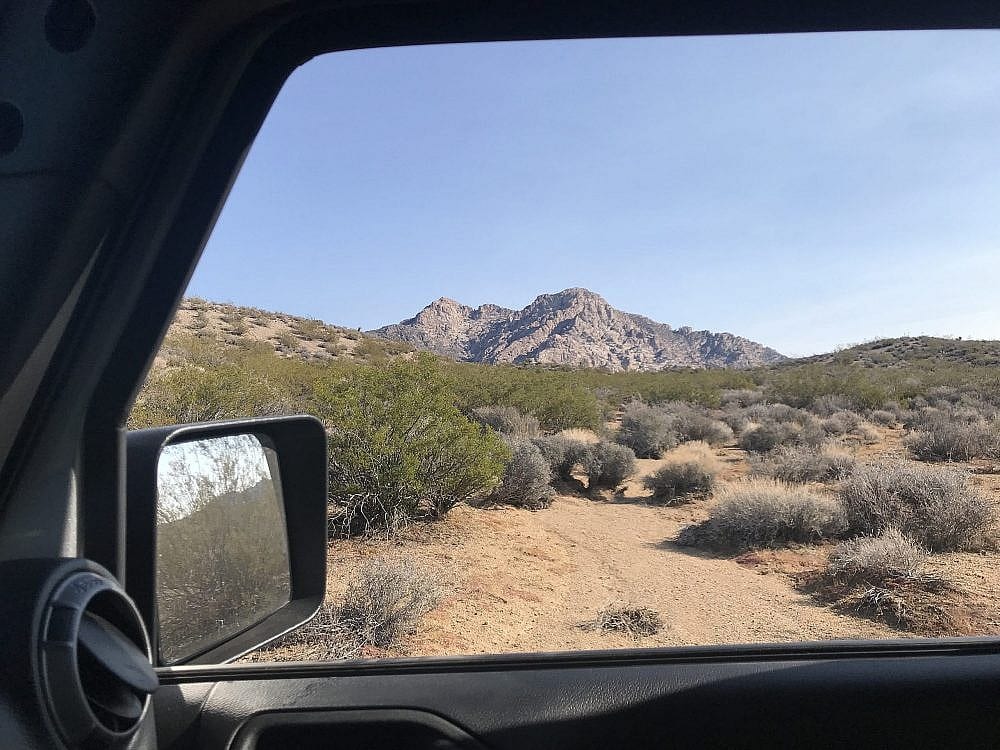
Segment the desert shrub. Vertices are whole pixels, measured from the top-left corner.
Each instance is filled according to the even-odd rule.
[[[588,489],[604,488],[615,489],[623,483],[635,470],[635,453],[626,446],[604,441],[589,446],[582,465],[588,477]]]
[[[890,410],[882,409],[877,409],[869,412],[869,419],[876,424],[886,427],[892,427],[896,425],[898,420],[896,414]]]
[[[745,429],[740,436],[738,446],[742,449],[752,453],[765,453],[783,445],[797,445],[818,446],[825,442],[827,436],[816,419],[811,417],[803,423],[792,421],[782,421],[767,420]]]
[[[891,526],[878,536],[860,537],[841,542],[830,556],[827,574],[852,582],[880,583],[893,578],[914,576],[927,557],[927,550]]]
[[[654,473],[644,479],[644,487],[652,492],[653,497],[670,505],[706,495],[712,490],[721,468],[719,461],[705,444],[690,443],[680,447],[668,461]]]
[[[459,503],[490,491],[502,474],[510,453],[496,433],[466,419],[453,404],[453,394],[430,356],[419,357],[416,361],[394,360],[379,366],[354,366],[345,375],[336,370],[317,385],[313,406],[326,425],[329,438],[330,491],[334,506],[332,529],[343,534],[396,529],[415,518],[438,518]]]
[[[860,416],[853,411],[838,411],[829,416],[822,421],[822,428],[827,434],[834,435],[843,435],[853,432],[861,426],[862,420]]]
[[[746,407],[761,403],[766,399],[765,395],[762,391],[754,389],[725,389],[720,394],[720,404],[724,407],[734,406],[737,407]]]
[[[563,481],[571,481],[573,471],[583,463],[589,449],[589,443],[562,435],[553,435],[533,439],[534,443],[546,461],[553,475]]]
[[[850,397],[844,394],[828,393],[814,397],[809,407],[810,411],[819,416],[824,417],[829,417],[841,411],[851,411],[856,408],[854,400]]]
[[[995,424],[980,422],[965,424],[945,419],[938,419],[925,424],[924,429],[908,436],[905,441],[906,446],[915,459],[929,461],[962,461],[978,458],[1000,458],[1000,431]]]
[[[736,410],[734,411],[727,411],[720,415],[719,420],[730,428],[733,432],[734,436],[740,434],[750,425],[750,421],[743,410]]]
[[[658,612],[648,607],[640,607],[628,604],[609,604],[600,610],[592,626],[604,632],[613,632],[622,633],[635,638],[651,636],[660,631],[663,625],[662,620]]]
[[[741,449],[754,453],[765,453],[785,444],[793,442],[797,436],[798,432],[792,424],[768,421],[746,429],[741,435],[738,444]]]
[[[505,436],[504,441],[511,455],[504,470],[499,483],[489,495],[488,501],[535,509],[545,507],[550,504],[553,491],[550,485],[552,473],[548,463],[537,446],[530,440],[524,437]]]
[[[930,550],[939,551],[970,549],[981,545],[993,531],[996,518],[993,503],[969,483],[968,472],[953,468],[935,468],[901,460],[892,460],[859,465],[841,485],[840,497],[846,512],[850,531],[856,535],[877,536],[893,527]]]
[[[349,582],[338,612],[338,620],[344,631],[360,644],[387,648],[396,645],[401,637],[413,631],[420,618],[436,605],[439,597],[439,592],[432,576],[407,562],[377,558],[364,562]]]
[[[837,537],[846,526],[842,508],[836,500],[819,495],[806,488],[769,479],[750,479],[736,484],[728,485],[716,493],[719,502],[711,509],[709,519],[701,524],[684,528],[678,538],[677,543],[735,550],[781,546],[791,542],[808,543]]]
[[[675,412],[674,428],[681,441],[700,441],[715,445],[720,445],[732,442],[734,438],[734,431],[724,422],[689,408]]]
[[[182,423],[289,414],[299,411],[292,391],[278,378],[271,377],[260,369],[244,363],[225,363],[209,367],[187,365],[154,373],[143,387],[130,415],[128,426],[133,429]]]
[[[803,410],[795,408],[783,403],[759,403],[745,409],[745,413],[749,420],[760,422],[793,423],[804,424],[810,421],[815,421],[815,416]]]
[[[346,592],[340,604],[325,602],[312,619],[250,656],[246,661],[305,660],[323,660],[355,658],[361,655],[366,647],[391,648],[398,645],[404,636],[414,631],[420,620],[438,601],[440,593],[433,576],[407,561],[378,558],[365,560],[349,581]]]
[[[674,429],[674,417],[663,410],[638,401],[633,401],[625,406],[620,427],[615,438],[618,443],[631,449],[638,458],[659,458],[664,451],[677,445],[678,439]]]
[[[828,449],[805,446],[781,446],[765,454],[755,454],[750,457],[751,475],[768,477],[788,482],[822,482],[835,481],[845,478],[853,469],[857,461],[849,454]]]
[[[539,420],[533,416],[521,413],[515,406],[483,406],[472,410],[471,415],[475,420],[498,431],[502,434],[526,438],[534,438],[540,434]]]
[[[299,342],[295,335],[288,331],[283,331],[277,334],[276,339],[279,345],[284,348],[294,350],[298,348]]]

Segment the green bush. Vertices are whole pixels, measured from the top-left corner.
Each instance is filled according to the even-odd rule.
[[[522,414],[515,406],[484,406],[473,409],[471,415],[474,420],[495,430],[504,435],[531,438],[537,437],[540,433],[539,420],[531,415]]]
[[[346,376],[337,374],[318,384],[314,403],[329,435],[330,461],[330,492],[336,508],[333,527],[341,533],[361,533],[376,529],[392,530],[415,518],[439,518],[460,502],[488,493],[500,478],[510,454],[497,434],[466,419],[453,404],[453,395],[431,357],[421,357],[416,361],[396,360],[384,365],[352,368]]]
[[[133,429],[174,424],[290,414],[299,411],[292,395],[283,382],[246,363],[227,363],[208,368],[189,365],[154,373],[147,382],[137,399],[129,418],[129,428]]]

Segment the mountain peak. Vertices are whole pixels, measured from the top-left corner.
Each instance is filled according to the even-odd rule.
[[[372,335],[403,342],[464,361],[489,363],[540,364],[597,368],[613,371],[633,370],[652,371],[673,367],[752,367],[785,359],[778,352],[733,334],[696,331],[687,327],[677,330],[639,315],[616,310],[601,295],[581,287],[572,287],[559,292],[540,295],[524,309],[516,311],[488,304],[473,309],[443,296],[426,307],[417,317],[373,331]]]

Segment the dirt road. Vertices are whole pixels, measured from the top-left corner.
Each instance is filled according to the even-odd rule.
[[[411,655],[432,655],[626,647],[633,646],[719,644],[850,638],[900,637],[900,632],[867,621],[839,614],[796,591],[787,575],[707,555],[669,543],[681,527],[704,516],[702,503],[667,509],[638,501],[636,487],[630,486],[622,496],[603,502],[575,496],[558,496],[550,508],[534,512],[511,508],[487,510],[459,507],[445,520],[387,548],[390,555],[417,559],[417,563],[439,572],[447,593],[405,648]],[[654,608],[665,622],[662,632],[640,640],[583,627],[610,601]],[[344,549],[333,555],[332,568],[347,571],[357,558],[358,550]],[[367,554],[385,554],[385,545],[370,545]]]

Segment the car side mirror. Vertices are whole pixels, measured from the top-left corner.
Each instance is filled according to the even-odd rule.
[[[127,506],[126,585],[145,621],[159,665],[219,663],[232,660],[301,625],[316,613],[325,591],[327,488],[326,437],[322,425],[312,417],[296,416],[155,428],[130,432],[127,438]]]

